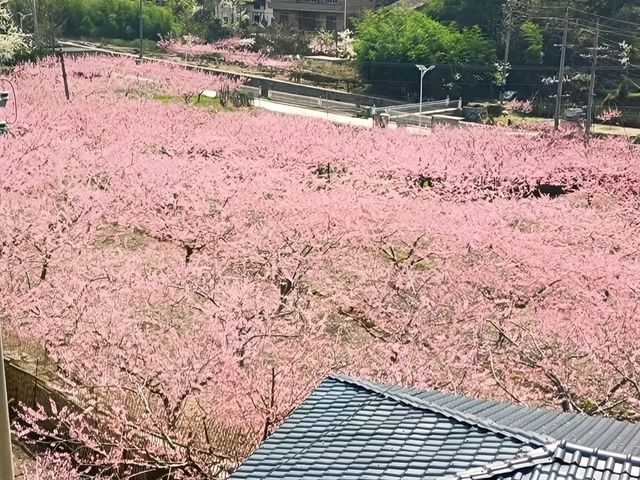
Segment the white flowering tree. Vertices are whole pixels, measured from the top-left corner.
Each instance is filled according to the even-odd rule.
[[[0,65],[9,62],[16,54],[18,52],[27,46],[27,39],[15,25],[12,20],[11,16],[6,4],[6,1],[0,0]]]

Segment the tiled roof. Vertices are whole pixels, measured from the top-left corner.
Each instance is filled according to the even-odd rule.
[[[609,451],[640,456],[640,425],[626,421],[618,421],[614,419],[598,416],[590,416],[533,408],[502,402],[482,400],[461,396],[448,395],[435,391],[421,391],[410,388],[399,388],[403,393],[462,413],[466,413],[492,421],[502,425],[534,432],[557,439],[563,439],[569,442]]]
[[[625,422],[552,412],[505,404],[387,385],[336,375],[325,380],[310,396],[232,475],[231,479],[308,479],[383,480],[392,479],[415,480],[625,480],[640,479],[640,458],[634,455],[640,445],[640,426]],[[582,423],[596,429],[601,434],[596,438]],[[595,438],[593,443],[585,443],[583,438]],[[566,432],[566,437],[559,436],[557,432]]]

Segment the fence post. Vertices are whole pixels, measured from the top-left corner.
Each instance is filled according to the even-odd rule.
[[[458,101],[458,110],[462,110],[462,98],[460,97]]]
[[[35,372],[33,384],[33,395],[32,408],[35,410],[37,407],[37,398],[38,378],[38,374],[39,360],[40,359],[36,358]]]
[[[4,355],[2,345],[1,331],[0,334],[0,479],[5,480],[13,480],[14,476],[12,458],[12,451],[9,414],[6,383],[4,364]]]
[[[327,117],[327,119],[329,118],[328,103],[328,92],[325,92],[325,109]]]

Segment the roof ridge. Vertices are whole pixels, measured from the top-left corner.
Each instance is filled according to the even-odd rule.
[[[592,456],[610,458],[619,463],[622,463],[640,467],[640,456],[635,456],[631,454],[624,454],[613,452],[603,449],[593,448],[582,445],[569,442],[563,440],[560,443],[559,448],[569,453],[573,452],[574,457],[576,453],[581,455],[584,454]]]
[[[525,468],[532,467],[538,465],[551,463],[555,457],[555,453],[562,442],[554,442],[556,443],[547,444],[529,452],[521,452],[511,459],[495,461],[478,467],[474,467],[449,475],[441,477],[437,480],[485,480],[516,471]]]
[[[608,460],[613,460],[616,465],[622,463],[621,472],[631,474],[631,468],[640,466],[640,457],[621,454],[574,444],[564,441],[559,441],[538,448],[529,452],[521,452],[511,459],[492,462],[478,467],[474,467],[449,475],[438,478],[437,480],[486,480],[512,473],[518,470],[551,463],[556,460],[566,463],[602,470],[612,470],[615,466]],[[598,459],[607,458],[607,462],[602,466],[592,460],[587,462],[583,461],[582,453],[590,456],[594,456]]]
[[[382,388],[375,383],[344,375],[330,375],[329,378],[345,383],[351,384],[374,392],[378,394],[415,408],[430,410],[434,412],[470,425],[480,427],[490,431],[522,441],[524,443],[532,443],[539,447],[557,443],[558,440],[547,435],[544,435],[529,431],[500,424],[492,420],[482,418],[472,414],[465,413],[446,407],[441,406],[429,401],[405,394],[391,392]]]

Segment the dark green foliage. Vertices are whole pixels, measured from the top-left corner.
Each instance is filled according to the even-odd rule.
[[[36,62],[42,58],[46,56],[50,55],[51,51],[41,46],[34,46],[32,45],[19,51],[18,51],[10,63],[10,65],[13,65],[25,62]]]
[[[155,2],[159,5],[161,5],[167,8],[179,19],[188,20],[191,16],[196,6],[196,2],[193,0],[162,0]]]
[[[234,107],[232,108],[250,107],[252,104],[252,97],[246,93],[241,91],[237,89],[232,90],[227,86],[220,89],[219,96],[220,105],[225,108]]]
[[[185,31],[198,37],[203,38],[210,42],[227,37],[231,34],[229,27],[223,26],[220,20],[214,16],[212,10],[206,9],[198,9],[191,17],[188,22],[185,23]]]
[[[504,106],[503,105],[498,103],[499,104],[488,104],[487,107],[487,112],[490,118],[495,118],[499,117],[503,114],[504,110]]]
[[[429,0],[422,9],[423,13],[439,21],[446,23],[454,23],[462,27],[471,27],[477,25],[487,34],[494,37],[502,26],[504,0]]]
[[[458,95],[462,87],[468,89],[480,83],[488,81],[489,73],[485,66],[495,63],[495,50],[491,41],[476,27],[462,30],[442,24],[415,10],[399,8],[386,8],[373,12],[368,12],[357,26],[357,38],[355,47],[357,55],[357,63],[364,78],[377,90],[402,95],[419,90],[419,73],[414,64],[437,65],[436,69],[428,73],[425,79],[425,96],[449,94],[454,97]],[[480,68],[476,71],[467,68],[458,70],[458,65],[474,65]]]
[[[76,35],[91,37],[99,37],[133,39],[138,36],[139,8],[139,3],[131,0],[64,0],[64,12],[66,20],[64,29],[66,34],[71,36]],[[144,26],[143,30],[144,38],[157,41],[159,35],[166,35],[171,33],[175,26],[175,18],[167,8],[150,3],[145,3],[143,10],[143,18]]]
[[[310,53],[309,44],[310,36],[309,32],[299,29],[295,29],[279,24],[275,24],[268,28],[258,30],[255,35],[255,40],[254,49],[257,51],[268,51],[276,55],[307,55]]]
[[[528,64],[542,64],[544,59],[544,50],[545,28],[538,24],[530,21],[526,21],[521,25],[519,31],[522,40],[522,53],[523,61]]]
[[[615,90],[609,93],[606,97],[603,102],[604,105],[626,105],[631,106],[636,104],[640,105],[640,93],[631,93],[640,90],[636,88],[629,78],[625,76]]]

